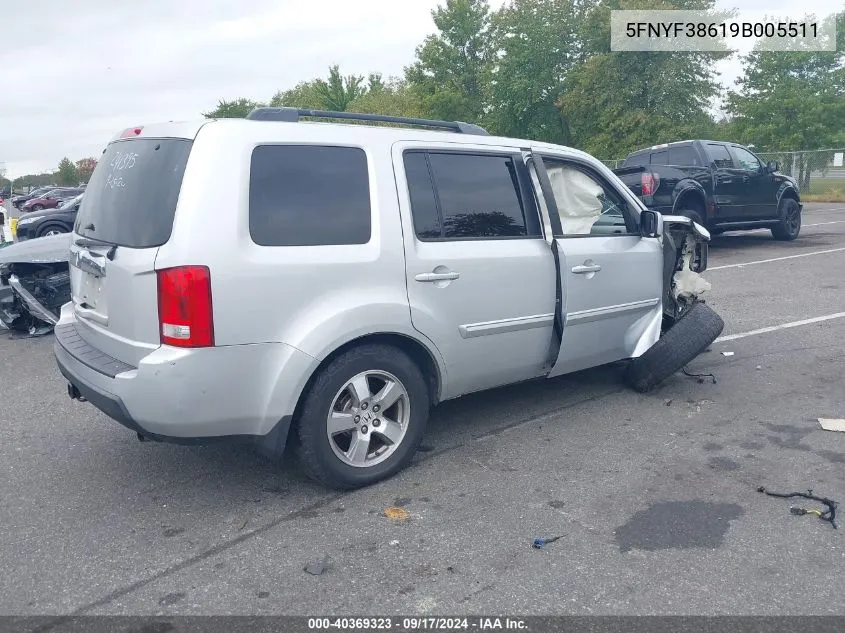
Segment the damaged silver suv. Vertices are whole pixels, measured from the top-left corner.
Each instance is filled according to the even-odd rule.
[[[699,354],[722,331],[722,320],[700,301],[709,234],[686,217],[665,217],[644,207],[609,169],[585,153],[556,145],[491,136],[479,127],[462,123],[278,108],[255,110],[248,118],[130,127],[108,144],[87,189],[72,236],[70,267],[72,301],[64,305],[56,329],[55,355],[72,399],[86,400],[146,440],[187,442],[249,438],[270,454],[280,455],[291,435],[306,473],[331,487],[356,488],[392,475],[409,463],[423,435],[432,405],[471,392],[628,359],[628,380],[645,391]],[[318,122],[320,118],[378,121],[379,126]]]

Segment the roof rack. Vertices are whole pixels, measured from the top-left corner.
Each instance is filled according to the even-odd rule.
[[[246,118],[252,120],[286,122],[297,122],[302,117],[326,118],[365,121],[384,122],[446,129],[457,133],[481,135],[490,135],[485,129],[477,125],[456,121],[445,121],[372,114],[301,109],[289,107],[261,107],[251,111]]]

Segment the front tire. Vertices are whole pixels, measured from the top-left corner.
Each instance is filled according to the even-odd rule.
[[[399,349],[388,345],[370,344],[350,349],[336,358],[319,373],[305,398],[298,421],[298,454],[302,466],[308,476],[332,488],[348,490],[366,486],[394,475],[409,464],[423,437],[429,416],[430,398],[426,380],[417,364]]]
[[[39,232],[38,236],[41,237],[62,234],[70,232],[66,228],[59,226],[49,226]]]
[[[780,219],[778,224],[771,229],[773,236],[776,240],[787,241],[795,240],[799,235],[801,227],[801,210],[797,201],[791,198],[786,198],[781,200],[779,207],[779,213]]]

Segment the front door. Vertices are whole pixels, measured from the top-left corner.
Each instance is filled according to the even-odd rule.
[[[461,145],[459,150],[447,143],[397,143],[392,150],[403,228],[408,298],[413,327],[434,343],[444,360],[448,374],[448,397],[543,375],[549,353],[555,302],[555,270],[552,254],[542,235],[539,215],[533,197],[527,169],[517,148]]]
[[[545,153],[532,162],[545,176],[538,177],[544,199],[548,200],[550,190],[553,200],[545,205],[551,214],[557,213],[558,221],[551,221],[560,257],[563,333],[557,360],[548,376],[553,376],[640,355],[658,339],[662,320],[663,262],[662,246],[658,238],[644,238],[639,234],[638,215],[632,208],[633,204],[608,177],[586,162]]]
[[[743,184],[743,192],[744,204],[743,215],[746,220],[765,219],[771,219],[777,217],[777,197],[778,185],[774,180],[771,173],[766,170],[759,159],[751,152],[740,146],[730,146],[733,155],[735,164],[741,169]]]

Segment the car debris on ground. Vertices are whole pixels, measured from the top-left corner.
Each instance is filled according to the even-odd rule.
[[[823,430],[845,432],[845,419],[836,419],[818,418],[818,422],[819,422]]]
[[[70,287],[69,262],[71,234],[62,234],[14,244],[0,250],[0,327],[34,336],[49,334],[58,320],[61,306],[70,301]]]
[[[767,490],[764,486],[759,486],[756,491],[772,497],[781,498],[785,499],[798,497],[819,502],[826,506],[827,510],[823,511],[814,509],[808,509],[794,506],[790,508],[790,513],[794,515],[801,516],[809,514],[817,516],[820,520],[829,522],[834,529],[838,529],[836,522],[836,510],[839,503],[829,498],[814,495],[812,489],[806,492],[778,493]]]

